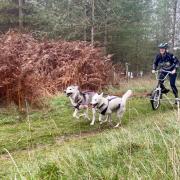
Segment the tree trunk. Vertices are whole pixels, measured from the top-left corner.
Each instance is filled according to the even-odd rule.
[[[107,54],[107,50],[108,40],[108,19],[109,9],[110,7],[109,0],[107,0],[107,6],[105,14],[105,22],[104,37],[104,42],[105,54]]]
[[[91,32],[91,44],[93,48],[94,45],[94,11],[95,7],[94,0],[91,0],[92,8],[92,19]]]
[[[85,1],[83,7],[84,5],[84,17],[85,21],[84,22],[84,41],[87,41],[87,4],[86,0]]]
[[[105,27],[104,31],[105,29],[104,36],[104,42],[105,54],[107,54],[107,46],[108,42],[107,37],[108,33],[107,28],[107,18],[105,21]]]
[[[177,10],[177,6],[178,0],[174,0],[173,3],[173,21],[172,34],[172,48],[174,48],[175,44],[175,40],[176,26],[176,20]]]
[[[23,6],[23,0],[20,0],[18,1],[19,5],[19,27],[21,31],[23,28],[23,8],[22,10]]]

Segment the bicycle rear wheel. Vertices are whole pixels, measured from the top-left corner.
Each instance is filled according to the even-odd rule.
[[[157,110],[159,108],[160,104],[160,98],[161,94],[160,91],[155,89],[152,93],[150,99],[150,100],[152,107],[153,110]]]

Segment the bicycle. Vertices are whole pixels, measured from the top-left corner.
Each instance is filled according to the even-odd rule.
[[[152,107],[153,110],[157,110],[159,108],[162,95],[162,90],[160,86],[160,81],[165,81],[170,73],[171,74],[173,73],[170,71],[168,71],[161,69],[156,71],[155,70],[156,80],[158,80],[158,85],[157,83],[156,87],[152,92],[150,98],[150,100]],[[167,73],[164,77],[163,79],[159,79],[160,75],[160,73],[161,73],[163,72]]]

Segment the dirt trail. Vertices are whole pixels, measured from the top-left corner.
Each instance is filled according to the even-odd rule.
[[[112,129],[112,130],[114,129],[112,123],[111,125],[109,124],[102,128],[97,128],[93,130],[86,131],[82,131],[77,133],[63,134],[65,135],[56,136],[55,139],[55,144],[59,145],[63,145],[67,142],[69,142],[75,140],[79,140],[84,138],[93,137],[99,134],[101,134],[109,129],[109,130]],[[51,144],[39,144],[39,145],[32,147],[27,147],[24,149],[22,149],[9,152],[12,153],[17,153],[18,151],[21,152],[29,152],[40,149],[44,148],[48,146],[51,146]],[[140,98],[148,97],[150,95],[146,92],[142,92],[144,93],[139,93],[133,94],[132,98],[133,97]],[[11,158],[6,154],[1,154],[0,156],[0,160],[6,160]],[[118,94],[113,94],[113,95],[121,97],[123,93],[116,93]],[[120,126],[119,128],[121,128]]]
[[[96,136],[98,134],[100,134],[113,127],[108,126],[110,127],[108,127],[101,129],[98,128],[90,131],[82,131],[78,133],[75,133],[63,135],[55,137],[55,144],[63,146],[61,145],[63,145],[67,142],[69,142],[73,140],[79,140],[85,138]],[[29,146],[23,149],[11,151],[10,154],[12,154],[12,157],[14,153],[18,153],[19,152],[21,153],[26,152],[31,153],[33,151],[37,151],[35,150],[46,148],[47,146],[51,146],[51,144],[40,144],[38,145],[33,147],[29,147]],[[9,160],[11,159],[9,155],[4,153],[0,155],[0,160]]]
[[[97,129],[90,131],[86,131],[78,133],[72,134],[70,134],[66,136],[64,135],[65,136],[61,136],[56,138],[56,143],[60,144],[66,142],[77,139],[81,139],[95,136],[98,134],[101,134],[102,133],[108,129],[109,129],[111,128],[108,128],[104,129]]]

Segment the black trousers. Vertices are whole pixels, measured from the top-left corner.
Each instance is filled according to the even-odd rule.
[[[170,85],[172,89],[173,93],[176,99],[177,97],[178,99],[178,92],[177,88],[175,84],[176,83],[177,73],[173,74],[169,74]],[[166,89],[164,85],[164,80],[160,80],[163,79],[164,79],[164,77],[168,74],[164,72],[162,72],[159,76],[160,81],[159,79],[160,86],[162,90],[162,92]]]

